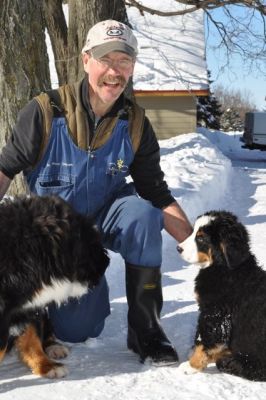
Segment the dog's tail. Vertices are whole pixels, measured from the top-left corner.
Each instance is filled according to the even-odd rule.
[[[252,381],[266,381],[266,364],[262,364],[262,363],[253,359],[247,354],[238,353],[236,354],[229,355],[220,359],[215,363],[220,372],[228,373],[229,374],[238,376]]]

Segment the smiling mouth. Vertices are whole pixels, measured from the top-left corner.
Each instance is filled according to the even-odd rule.
[[[112,88],[117,88],[119,87],[123,88],[126,86],[126,82],[124,78],[122,77],[117,77],[114,79],[115,78],[105,76],[101,80],[100,78],[99,85],[102,86]]]
[[[116,87],[123,86],[119,83],[121,82],[103,82],[103,85],[109,87]]]

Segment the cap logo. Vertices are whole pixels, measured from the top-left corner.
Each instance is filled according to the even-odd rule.
[[[133,57],[137,55],[138,51],[137,44],[137,40],[132,31],[130,27],[126,25],[121,22],[114,20],[105,20],[107,21],[102,21],[93,26],[89,31],[87,35],[85,44],[82,50],[82,54],[86,53],[89,51],[91,52],[94,58],[99,58],[113,51],[117,51],[126,53]]]
[[[109,29],[106,33],[108,36],[116,37],[117,36],[121,36],[123,35],[123,31],[121,29],[117,28],[113,28]]]

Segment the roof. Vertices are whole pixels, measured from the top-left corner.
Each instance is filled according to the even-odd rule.
[[[136,7],[129,7],[127,10],[128,17],[139,43],[139,52],[137,60],[133,79],[134,87],[134,91],[140,92],[141,91],[181,91],[185,92],[204,91],[209,89],[207,74],[207,68],[205,54],[204,17],[202,10],[180,16],[163,17],[146,13],[142,16]],[[152,8],[156,8],[161,11],[180,10],[182,5],[173,0],[143,0],[142,4]]]

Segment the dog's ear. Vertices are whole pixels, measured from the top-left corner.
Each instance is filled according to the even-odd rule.
[[[237,247],[231,244],[227,244],[224,242],[222,242],[221,247],[227,266],[229,269],[233,269],[239,265],[245,260],[247,256],[246,253],[244,257],[243,252],[241,252],[241,248],[237,246]]]
[[[228,268],[233,269],[238,266],[248,258],[250,253],[249,244],[249,239],[248,234],[245,228],[241,223],[237,222],[226,232],[224,234],[221,238],[221,249],[225,259]]]

